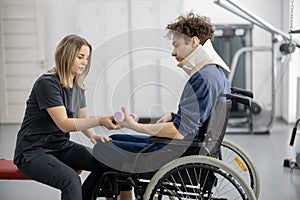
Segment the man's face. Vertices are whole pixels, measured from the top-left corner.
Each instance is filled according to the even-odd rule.
[[[179,36],[175,36],[174,35],[172,44],[174,48],[172,52],[172,56],[174,56],[178,62],[180,62],[186,58],[194,49],[193,45],[192,44],[192,40],[191,40],[187,43],[183,37]]]

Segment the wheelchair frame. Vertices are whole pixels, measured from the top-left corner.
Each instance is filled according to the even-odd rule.
[[[222,141],[221,148],[221,155],[220,160],[221,160],[231,166],[239,172],[240,176],[242,176],[248,184],[252,189],[257,199],[258,197],[259,199],[260,189],[260,179],[258,171],[249,155],[246,153],[244,149],[235,143],[229,140],[225,139]]]
[[[116,200],[120,192],[120,184],[124,184],[131,185],[134,189],[136,199],[180,199],[199,199],[203,200],[210,199],[227,199],[227,193],[233,193],[235,200],[238,196],[242,199],[254,200],[256,197],[249,185],[236,169],[218,158],[220,151],[228,120],[229,112],[231,106],[231,101],[237,101],[238,102],[249,106],[251,102],[249,98],[233,94],[225,94],[226,98],[230,101],[226,103],[226,113],[222,114],[217,108],[211,116],[210,123],[214,124],[221,121],[220,130],[218,129],[220,135],[213,145],[210,143],[213,137],[213,133],[208,130],[204,142],[200,142],[151,137],[150,138],[154,143],[149,147],[143,150],[140,153],[146,152],[153,147],[160,144],[169,144],[192,147],[199,147],[199,155],[190,155],[175,159],[163,166],[157,171],[150,173],[130,173],[113,171],[103,174],[98,183],[93,194],[93,200],[97,199],[97,197],[110,197]],[[216,187],[226,188],[228,184],[233,186],[235,190],[231,189],[226,192],[219,193],[221,189]],[[95,144],[93,151],[97,151],[97,144]]]

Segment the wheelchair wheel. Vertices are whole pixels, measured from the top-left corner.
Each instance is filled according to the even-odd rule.
[[[260,189],[260,181],[258,171],[257,169],[248,155],[240,146],[231,141],[225,139],[222,141],[221,148],[221,153],[222,161],[223,161],[237,170],[239,173],[246,181],[250,186],[254,192],[254,193],[257,198],[259,197]]]
[[[162,199],[180,199],[215,200],[232,200],[232,199],[236,200],[240,199],[247,200],[255,200],[256,198],[251,188],[239,174],[236,170],[226,164],[222,161],[211,157],[197,155],[195,156],[188,156],[177,159],[167,164],[155,173],[146,189],[143,199],[147,200]]]

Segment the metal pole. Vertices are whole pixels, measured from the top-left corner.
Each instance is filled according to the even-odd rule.
[[[238,60],[241,55],[246,52],[251,51],[249,52],[260,51],[270,51],[273,49],[270,47],[243,47],[241,48],[235,53],[231,63],[231,71],[228,76],[229,81],[232,82],[237,65]]]
[[[267,126],[268,129],[270,129],[272,125],[275,120],[275,116],[276,100],[276,93],[275,82],[277,78],[277,65],[275,48],[275,44],[277,40],[273,38],[275,38],[275,34],[273,32],[272,37],[272,71],[272,84],[271,82],[272,88],[271,87],[272,92],[271,93],[272,97],[271,114],[271,118],[269,124]]]
[[[272,34],[277,34],[283,37],[284,39],[289,41],[299,47],[300,45],[300,43],[297,41],[291,38],[289,34],[285,33],[280,30],[277,29],[273,26],[261,18],[232,0],[216,0],[215,3],[224,8],[235,14],[244,19],[252,23],[269,32]],[[241,12],[242,13],[240,13],[235,10],[231,8],[227,5],[225,5],[223,1],[225,1],[234,7]]]

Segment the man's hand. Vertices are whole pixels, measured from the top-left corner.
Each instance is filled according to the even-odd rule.
[[[122,111],[124,114],[124,119],[123,121],[118,123],[121,127],[125,127],[131,129],[135,130],[134,129],[133,127],[135,127],[133,126],[137,124],[136,120],[132,117],[130,115],[127,111],[125,107],[122,107]]]
[[[170,114],[168,114],[162,117],[158,120],[157,121],[156,123],[162,123],[171,122],[172,120],[172,115]]]

